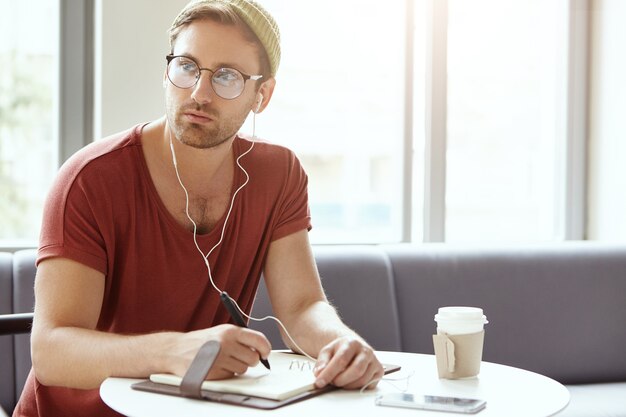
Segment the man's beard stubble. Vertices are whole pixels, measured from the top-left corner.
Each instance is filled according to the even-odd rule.
[[[182,107],[175,112],[175,116],[173,126],[171,127],[177,139],[184,144],[199,149],[209,149],[221,145],[234,137],[237,133],[245,121],[246,115],[239,115],[236,117],[226,118],[222,118],[217,111],[208,108],[198,104]],[[205,113],[213,119],[211,123],[208,127],[201,124],[189,122],[184,120],[184,112],[191,109]]]

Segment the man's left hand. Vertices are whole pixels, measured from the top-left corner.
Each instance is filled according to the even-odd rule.
[[[314,371],[316,378],[315,384],[318,389],[329,384],[348,389],[357,389],[367,385],[367,389],[373,389],[384,373],[383,367],[376,357],[372,348],[362,340],[352,337],[341,337],[328,344],[320,351]]]

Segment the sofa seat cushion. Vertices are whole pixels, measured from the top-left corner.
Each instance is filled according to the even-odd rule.
[[[576,385],[568,385],[566,386],[570,393],[571,397],[569,405],[565,410],[558,414],[558,417],[587,417],[591,416],[614,417],[626,417],[626,382],[620,382],[616,383],[603,383]]]

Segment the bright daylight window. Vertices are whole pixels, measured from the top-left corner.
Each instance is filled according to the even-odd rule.
[[[405,33],[404,2],[388,2],[384,4],[373,0],[322,0],[314,2],[314,7],[305,7],[301,2],[289,0],[264,0],[263,4],[275,17],[281,29],[282,55],[274,96],[268,110],[257,117],[257,136],[283,144],[296,152],[309,176],[309,193],[313,222],[311,240],[316,243],[339,242],[364,243],[399,241],[401,236],[402,146],[404,121],[405,67],[404,55]],[[243,130],[251,131],[248,124]]]
[[[283,0],[264,0],[264,4],[276,17],[282,30],[283,56],[273,103],[257,122],[258,136],[289,146],[299,155],[310,177],[310,199],[314,225],[311,237],[315,243],[352,243],[400,241],[402,229],[402,143],[404,134],[405,2],[381,2],[356,0],[319,1],[314,8],[304,7],[298,2]],[[518,0],[448,0],[448,68],[439,68],[448,74],[446,205],[445,241],[510,241],[555,239],[559,190],[563,185],[557,166],[563,150],[558,125],[564,94],[564,67],[566,1]],[[413,229],[419,237],[422,219],[423,175],[424,56],[426,0],[412,3],[415,11],[414,104],[414,130],[415,144],[413,168],[415,178],[412,214]]]
[[[423,173],[424,101],[424,24],[426,0],[411,2],[415,13],[413,107],[415,196],[403,197],[403,147],[405,132],[406,24],[407,2],[364,0],[318,0],[312,8],[291,0],[262,0],[263,5],[276,17],[282,32],[283,55],[272,104],[257,119],[257,135],[295,150],[309,175],[309,189],[314,228],[310,236],[313,243],[369,243],[401,241],[405,226],[402,222],[403,201],[413,201],[411,212],[414,232],[422,228],[421,203],[426,199],[419,179]],[[553,239],[559,217],[557,196],[563,186],[556,162],[564,151],[557,125],[565,96],[563,51],[567,50],[563,27],[567,17],[565,0],[448,0],[448,68],[447,103],[446,241],[500,241]],[[43,200],[57,169],[59,0],[0,1],[0,164],[0,245],[11,246],[11,242],[35,242],[39,232]],[[243,130],[251,132],[250,120]]]
[[[0,0],[0,90],[0,241],[7,246],[20,243],[33,244],[37,240],[40,227],[43,202],[51,181],[57,169],[57,154],[56,129],[57,123],[58,45],[59,7],[58,0],[36,0],[24,1]]]
[[[446,222],[446,241],[486,241],[554,240],[556,231],[558,191],[561,187],[557,159],[564,150],[559,144],[559,106],[565,106],[563,91],[560,87],[566,74],[562,61],[566,47],[564,26],[567,15],[566,1],[523,0],[449,0],[448,61],[448,90]]]

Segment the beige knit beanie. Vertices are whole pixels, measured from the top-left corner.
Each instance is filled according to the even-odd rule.
[[[272,16],[259,4],[253,0],[229,0],[229,2],[235,6],[237,13],[245,22],[257,36],[266,50],[269,59],[271,70],[271,75],[275,76],[279,65],[281,56],[280,41],[280,34],[278,26]]]
[[[257,37],[266,51],[270,66],[271,76],[275,76],[279,65],[281,56],[280,41],[280,34],[278,26],[274,19],[260,4],[253,0],[193,0],[187,5],[173,23],[173,27],[189,6],[199,3],[216,3],[230,6],[239,17],[252,31]]]

